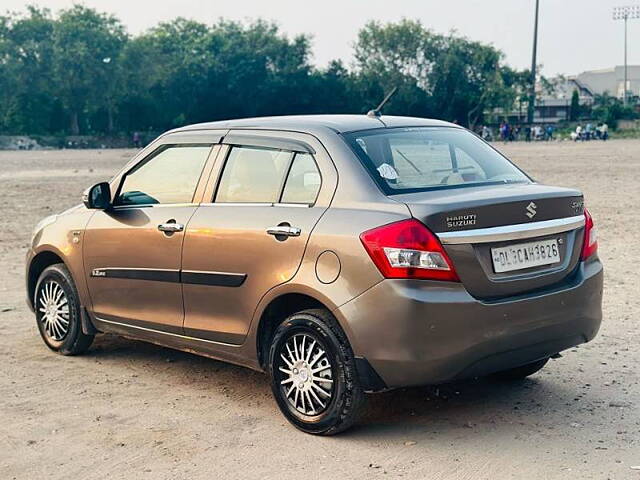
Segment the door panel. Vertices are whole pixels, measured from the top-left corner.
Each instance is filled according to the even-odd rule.
[[[184,316],[180,269],[184,231],[201,198],[206,179],[201,179],[203,171],[208,174],[211,168],[210,153],[220,150],[207,144],[182,143],[193,139],[169,134],[165,139],[168,143],[159,145],[145,157],[130,166],[115,182],[114,208],[94,213],[86,229],[83,253],[88,284],[94,314],[103,320],[114,321],[178,333],[182,333],[182,324]]]
[[[291,279],[299,267],[309,235],[326,208],[321,206],[230,204],[219,203],[200,206],[188,225],[183,253],[183,277],[194,271],[203,276],[200,284],[186,282],[183,286],[185,309],[185,334],[226,343],[240,344],[246,335],[256,306],[263,295],[271,288]],[[284,223],[300,229],[299,236],[282,237],[269,234],[266,230]],[[204,275],[210,275],[208,282]]]
[[[180,261],[184,232],[161,232],[157,226],[171,222],[185,227],[196,209],[195,205],[157,205],[141,207],[128,207],[107,212],[99,211],[92,217],[86,230],[84,242],[84,254],[88,285],[93,305],[93,313],[101,319],[124,322],[182,334],[183,312],[183,303],[180,279]]]
[[[308,135],[290,132],[232,130],[226,139],[231,145],[222,145],[203,196],[216,203],[201,204],[192,218],[185,235],[182,269],[185,312],[184,330],[187,335],[230,344],[241,344],[248,333],[255,310],[260,300],[268,290],[291,279],[299,267],[311,232],[331,202],[337,183],[337,173],[330,157],[317,139]],[[285,226],[291,236],[278,234]],[[190,282],[186,281],[190,275],[195,275]]]

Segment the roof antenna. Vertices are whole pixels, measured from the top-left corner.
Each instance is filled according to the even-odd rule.
[[[393,88],[386,96],[382,101],[375,109],[371,110],[367,113],[367,116],[370,117],[377,118],[381,116],[381,110],[390,99],[396,92],[397,91],[397,87],[393,87]]]

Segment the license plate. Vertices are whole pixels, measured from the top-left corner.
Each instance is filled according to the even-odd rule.
[[[492,248],[491,253],[495,272],[500,273],[546,265],[551,265],[560,262],[560,255],[557,239],[546,240],[516,244],[504,247]]]

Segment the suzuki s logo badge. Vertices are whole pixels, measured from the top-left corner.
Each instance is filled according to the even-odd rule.
[[[537,213],[537,206],[534,202],[530,202],[526,208],[526,214],[528,218],[533,219]]]
[[[573,201],[571,204],[571,208],[578,214],[583,213],[584,209],[584,200],[576,200],[578,201]]]
[[[93,269],[91,273],[91,276],[94,277],[106,277],[106,271],[102,269]]]

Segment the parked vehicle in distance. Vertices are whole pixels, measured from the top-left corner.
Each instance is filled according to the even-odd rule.
[[[82,204],[38,223],[27,256],[27,293],[45,344],[65,356],[85,352],[98,332],[119,334],[268,372],[275,399],[286,418],[303,432],[334,435],[354,424],[366,393],[414,385],[436,384],[491,374],[516,380],[535,373],[556,353],[594,338],[601,322],[603,267],[597,255],[596,230],[579,191],[538,184],[484,141],[462,127],[441,121],[389,116],[344,115],[258,118],[193,125],[167,132],[139,153],[110,182],[97,184],[86,192]]]

